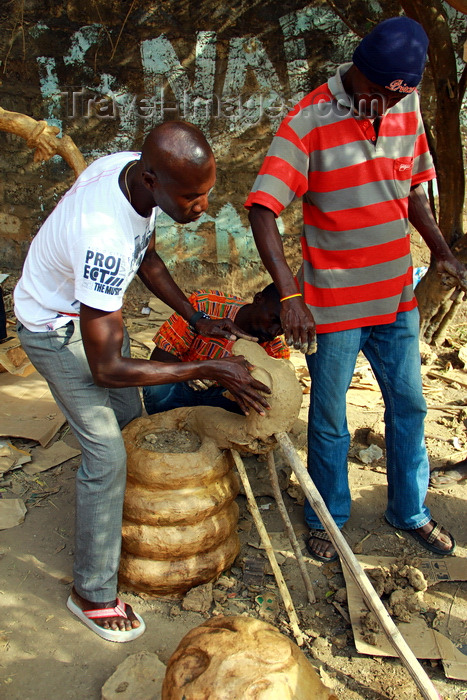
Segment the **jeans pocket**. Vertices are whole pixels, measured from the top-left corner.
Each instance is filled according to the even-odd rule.
[[[76,341],[81,342],[81,336],[75,337],[74,339],[75,331],[75,325],[73,321],[69,321],[68,323],[52,332],[51,333],[50,337],[54,337],[54,342],[59,344],[60,347],[64,347]]]

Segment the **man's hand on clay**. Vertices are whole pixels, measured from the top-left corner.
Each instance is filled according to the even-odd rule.
[[[250,373],[254,368],[242,355],[225,357],[220,360],[210,362],[210,367],[215,366],[213,374],[219,382],[221,384],[228,389],[244,413],[248,415],[251,407],[261,415],[265,416],[265,409],[269,409],[269,405],[265,398],[259,392],[267,394],[271,393],[270,389],[264,384],[253,377]]]
[[[219,337],[226,338],[230,340],[235,340],[239,338],[252,341],[257,342],[258,338],[248,335],[242,330],[231,320],[227,318],[214,319],[202,318],[195,323],[196,331],[200,334],[207,337]]]
[[[281,324],[284,331],[285,341],[289,347],[293,346],[296,349],[306,354],[313,354],[316,350],[316,332],[314,319],[308,308],[303,301],[302,297],[294,297],[281,302]]]
[[[465,291],[467,291],[467,268],[453,256],[451,260],[439,260],[436,264],[437,272],[441,275],[443,284],[448,287],[460,286]]]

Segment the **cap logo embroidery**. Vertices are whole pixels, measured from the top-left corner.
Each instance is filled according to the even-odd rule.
[[[393,80],[390,84],[385,86],[385,88],[395,92],[399,92],[409,94],[416,90],[416,87],[412,87],[408,86],[402,79],[396,79],[398,80]]]

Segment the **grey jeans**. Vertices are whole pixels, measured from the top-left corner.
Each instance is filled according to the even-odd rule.
[[[31,332],[18,323],[18,334],[22,345],[34,366],[47,381],[55,400],[65,416],[81,447],[82,459],[77,473],[76,494],[74,585],[79,595],[93,602],[107,602],[116,598],[118,569],[120,557],[123,500],[126,482],[126,453],[120,429],[142,413],[142,405],[137,387],[110,389],[97,386],[93,380],[86,356],[81,336],[79,320],[74,320],[58,330],[46,332]],[[121,355],[130,357],[129,338],[126,332]]]

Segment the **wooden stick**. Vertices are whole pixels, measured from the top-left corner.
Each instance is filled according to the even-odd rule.
[[[231,453],[233,458],[242,482],[248,502],[249,509],[252,515],[262,543],[265,549],[277,583],[284,605],[288,615],[293,633],[297,643],[301,647],[304,643],[304,639],[301,631],[299,627],[299,621],[292,600],[281,571],[276,559],[272,545],[254,497],[245,467],[239,453],[235,450],[231,448]]]
[[[347,611],[337,602],[332,600],[332,604],[335,608],[348,623],[351,624],[351,620],[349,615]]]
[[[459,384],[459,385],[467,388],[467,383],[461,379],[447,376],[433,370],[429,370],[426,374],[431,377],[440,379],[450,384],[455,383]]]
[[[467,408],[467,404],[454,405],[446,404],[432,404],[427,406],[428,409],[437,410],[452,412],[460,411],[466,408]]]
[[[316,599],[310,577],[304,560],[291,522],[283,500],[278,480],[273,451],[268,451],[267,461],[270,479],[275,499],[286,531],[288,536],[296,558],[304,583],[309,603],[312,604],[316,602]]]
[[[311,505],[317,514],[338,554],[360,590],[369,609],[375,613],[388,639],[413,679],[423,697],[427,700],[440,700],[440,696],[383,605],[360,564],[334,521],[321,496],[309,475],[307,470],[286,433],[282,432],[274,434],[285,458],[292,468],[303,490]]]
[[[445,438],[437,435],[433,435],[428,433],[425,433],[425,438],[436,440],[453,444],[453,439],[452,437],[448,438]],[[465,451],[466,450],[460,449],[459,452]]]

